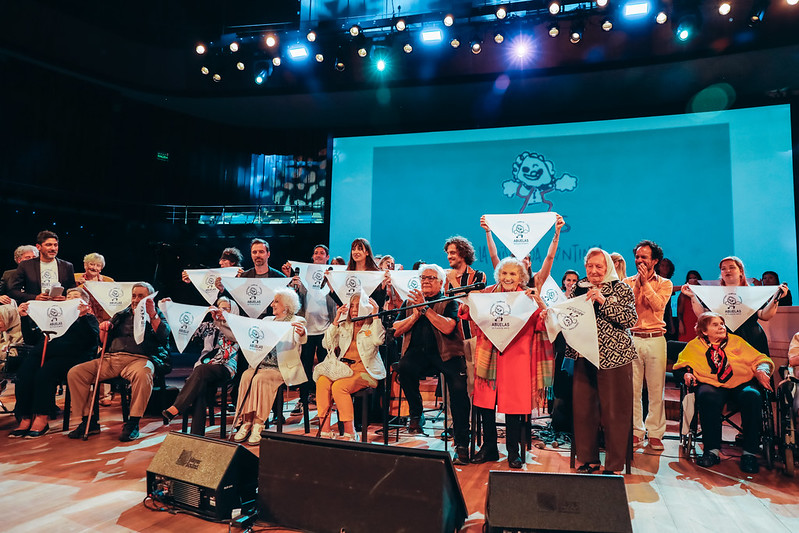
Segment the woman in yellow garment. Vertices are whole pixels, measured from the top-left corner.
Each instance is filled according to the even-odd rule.
[[[759,467],[756,454],[759,448],[761,421],[761,393],[752,380],[756,380],[763,388],[771,390],[770,377],[774,364],[768,356],[759,352],[737,335],[728,334],[723,317],[717,313],[705,312],[698,317],[696,327],[697,337],[688,343],[679,356],[674,368],[676,374],[684,373],[682,380],[689,386],[696,385],[696,405],[703,431],[704,453],[697,461],[698,466],[709,467],[720,463],[722,409],[730,400],[734,400],[740,410],[743,432],[743,453],[740,464],[741,470],[747,473],[757,473]]]
[[[344,440],[356,440],[354,425],[354,411],[351,395],[368,387],[377,387],[377,381],[386,377],[386,370],[378,350],[384,341],[385,331],[380,320],[369,319],[353,322],[352,318],[358,316],[360,297],[357,293],[350,300],[349,306],[340,306],[332,323],[326,331],[322,343],[329,353],[340,353],[340,360],[349,365],[353,373],[350,377],[333,380],[323,375],[319,376],[316,382],[316,398],[319,419],[323,422],[321,436],[332,438],[329,412],[332,401],[336,404],[338,411],[338,418],[344,425]],[[372,307],[372,312],[377,312],[379,306],[371,297],[368,302]]]

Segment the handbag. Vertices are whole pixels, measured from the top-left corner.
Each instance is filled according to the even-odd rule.
[[[321,363],[317,364],[313,371],[313,378],[316,382],[320,376],[325,376],[332,381],[353,376],[353,371],[348,365],[341,361],[338,356],[340,350],[337,346],[333,352],[329,352],[325,358]]]

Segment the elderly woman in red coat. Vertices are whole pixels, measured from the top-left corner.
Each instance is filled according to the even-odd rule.
[[[541,404],[546,378],[552,374],[553,355],[550,343],[543,338],[544,318],[541,311],[546,307],[534,288],[527,288],[529,274],[524,264],[516,258],[508,257],[499,262],[495,271],[496,284],[487,288],[482,292],[500,292],[523,291],[538,304],[538,308],[504,351],[500,352],[482,332],[478,331],[475,355],[475,368],[476,376],[473,400],[473,406],[481,412],[484,440],[483,445],[471,460],[472,464],[498,460],[498,455],[495,410],[505,414],[506,428],[506,444],[509,466],[517,470],[524,465],[522,442],[523,418],[531,413],[534,408]],[[462,305],[459,314],[462,319],[469,319],[469,306]]]

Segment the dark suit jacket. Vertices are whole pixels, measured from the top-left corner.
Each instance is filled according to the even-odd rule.
[[[4,272],[0,281],[0,295],[6,295],[9,291],[17,272],[16,268]]]
[[[19,303],[35,299],[41,292],[40,265],[40,258],[35,258],[21,262],[18,266],[16,278],[9,288],[8,294]],[[58,272],[58,280],[63,287],[65,291],[76,286],[73,264],[69,262],[56,257]]]

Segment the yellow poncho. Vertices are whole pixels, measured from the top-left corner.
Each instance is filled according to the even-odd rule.
[[[734,388],[752,380],[759,365],[765,363],[769,365],[771,372],[774,368],[774,362],[767,356],[757,351],[739,336],[729,334],[727,344],[724,348],[732,375],[729,380],[723,383],[719,381],[717,374],[712,373],[707,354],[709,346],[702,338],[696,338],[689,342],[680,354],[673,368],[675,369],[690,367],[698,382],[725,388]]]

